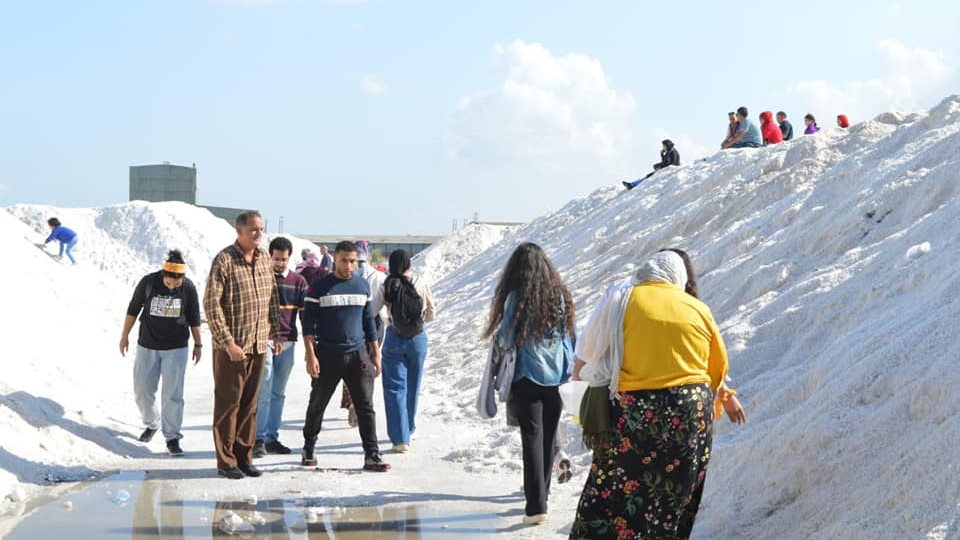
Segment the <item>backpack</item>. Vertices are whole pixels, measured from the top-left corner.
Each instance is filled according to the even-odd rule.
[[[403,338],[411,338],[422,332],[424,324],[423,316],[424,302],[412,281],[408,278],[391,276],[386,281],[384,285],[384,299],[390,306],[390,313],[394,330]]]

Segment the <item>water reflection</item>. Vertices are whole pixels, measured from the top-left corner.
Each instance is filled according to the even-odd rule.
[[[150,540],[247,538],[295,540],[328,538],[342,540],[388,538],[410,539],[431,538],[486,538],[500,535],[509,537],[517,521],[516,499],[512,497],[494,497],[487,500],[460,500],[457,495],[428,494],[380,493],[370,496],[391,503],[380,506],[340,506],[365,502],[370,498],[359,495],[344,500],[336,497],[308,498],[287,498],[211,500],[204,498],[184,498],[176,480],[149,478],[141,472],[127,472],[110,476],[39,508],[20,523],[6,538],[10,540],[68,537],[88,539],[100,538]],[[72,511],[65,508],[69,501]]]
[[[172,483],[168,481],[146,480],[141,485],[132,516],[132,530],[131,538],[135,540],[145,540],[157,538],[179,539],[184,537],[183,522],[183,507],[163,504],[165,502],[177,497]],[[115,494],[113,501],[118,500]]]

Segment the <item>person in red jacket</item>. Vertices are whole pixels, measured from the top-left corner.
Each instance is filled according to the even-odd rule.
[[[845,114],[841,114],[837,116],[837,123],[839,127],[845,129],[849,127],[850,123],[848,118]]]
[[[773,113],[770,111],[765,111],[760,114],[761,127],[760,125],[764,145],[778,144],[783,142],[783,135],[778,125],[774,120]]]

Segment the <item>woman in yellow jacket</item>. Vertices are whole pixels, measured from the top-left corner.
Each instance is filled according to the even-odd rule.
[[[714,397],[721,388],[728,369],[727,352],[709,307],[696,298],[695,279],[687,255],[679,250],[666,250],[656,254],[641,267],[616,300],[597,309],[610,311],[605,314],[607,343],[614,340],[623,346],[607,348],[603,359],[584,357],[585,362],[606,363],[613,402],[610,407],[613,438],[610,444],[594,450],[594,458],[571,533],[571,538],[688,539],[700,502],[711,449]],[[744,420],[738,404],[731,412],[738,416],[734,421]]]

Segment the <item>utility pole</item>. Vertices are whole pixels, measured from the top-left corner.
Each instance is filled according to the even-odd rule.
[[[279,216],[279,231],[278,231],[281,235],[284,231],[284,216],[280,215],[282,216]]]

